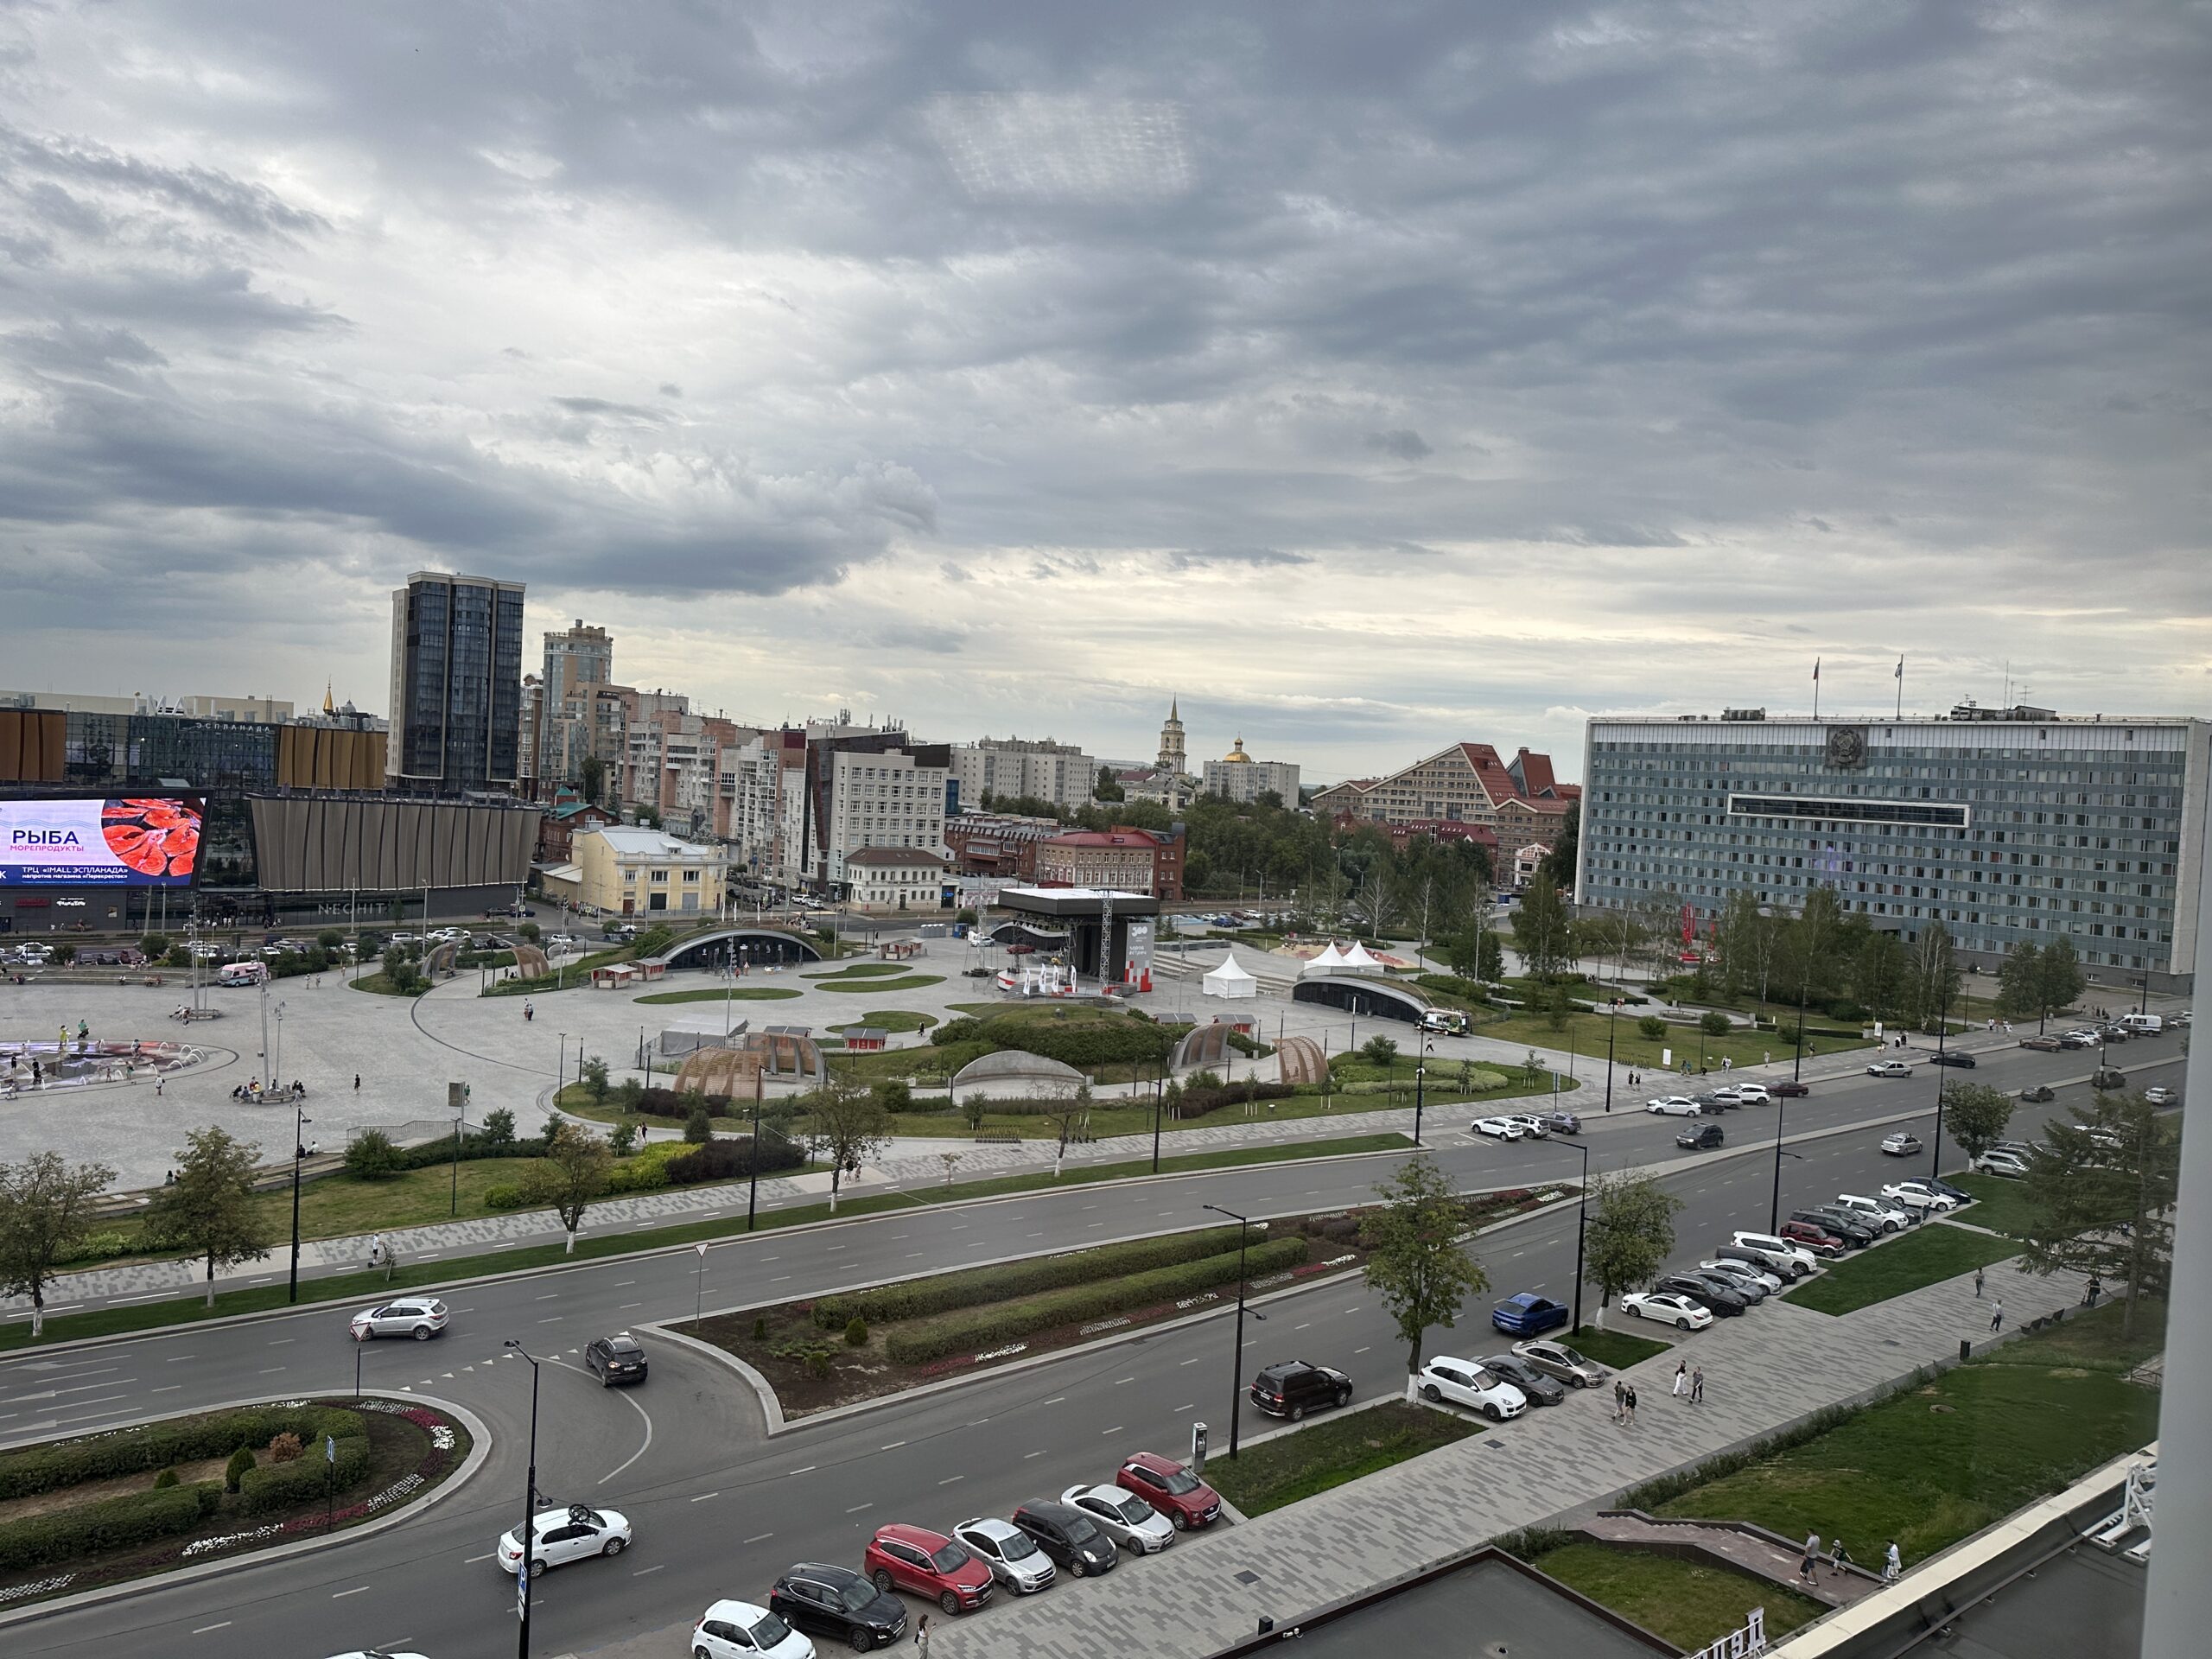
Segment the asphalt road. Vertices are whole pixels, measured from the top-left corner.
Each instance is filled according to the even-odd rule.
[[[500,1345],[512,1336],[542,1358],[538,1485],[553,1498],[616,1507],[637,1525],[632,1551],[550,1573],[534,1591],[534,1649],[543,1655],[581,1651],[668,1626],[671,1654],[705,1604],[722,1594],[762,1599],[776,1573],[798,1559],[857,1562],[868,1532],[893,1519],[942,1526],[1110,1474],[1119,1456],[1141,1448],[1179,1452],[1202,1418],[1222,1453],[1236,1385],[1267,1360],[1300,1357],[1344,1367],[1363,1397],[1401,1388],[1404,1355],[1383,1312],[1356,1279],[1316,1285],[1268,1302],[1231,1376],[1230,1326],[1219,1317],[768,1438],[752,1396],[711,1362],[660,1343],[645,1388],[607,1392],[579,1368],[583,1344],[606,1330],[727,1307],[1217,1221],[1200,1207],[1210,1201],[1260,1217],[1363,1202],[1394,1160],[1370,1158],[1197,1173],[1129,1186],[1080,1188],[731,1241],[699,1261],[690,1251],[517,1277],[454,1291],[453,1331],[433,1343],[351,1344],[339,1309],[0,1361],[0,1437],[14,1443],[233,1400],[351,1388],[357,1355],[367,1386],[412,1389],[466,1406],[492,1429],[492,1460],[469,1484],[412,1522],[325,1554],[255,1567],[5,1627],[13,1654],[321,1656],[374,1644],[416,1649],[439,1659],[507,1654],[514,1645],[513,1587],[488,1560],[496,1535],[519,1518],[530,1422],[530,1366]],[[1928,1139],[1941,1072],[1923,1066],[1910,1082],[1838,1079],[1787,1105],[1783,1206],[1866,1190],[1908,1170],[1877,1149],[1891,1116],[1918,1111]],[[1668,1179],[1684,1200],[1678,1258],[1693,1261],[1735,1227],[1765,1225],[1775,1167],[1771,1155],[1730,1155],[1753,1135],[1771,1142],[1774,1107],[1727,1114],[1730,1154],[1706,1154]],[[1433,1116],[1427,1135],[1452,1179],[1468,1188],[1566,1179],[1581,1172],[1573,1141],[1503,1145],[1470,1137],[1464,1108]],[[1479,1249],[1498,1295],[1526,1288],[1571,1294],[1576,1217],[1564,1209],[1486,1236]],[[1680,1122],[1622,1108],[1585,1135],[1592,1171],[1675,1160]],[[2008,1089],[2085,1074],[2084,1057],[2005,1049],[1966,1077]],[[1498,1345],[1478,1307],[1459,1332],[1434,1333],[1429,1351],[1491,1352]],[[2135,1045],[2126,1064],[2134,1072],[2179,1065],[2177,1043]],[[2056,1107],[2022,1109],[2022,1137]]]

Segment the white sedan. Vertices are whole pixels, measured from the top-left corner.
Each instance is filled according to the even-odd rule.
[[[1885,1184],[1880,1190],[1880,1195],[1885,1200],[1901,1208],[1922,1212],[1947,1212],[1956,1208],[1956,1200],[1914,1181]]]
[[[2180,1100],[2179,1090],[2164,1086],[2154,1086],[2145,1090],[2144,1096],[2146,1103],[2154,1106],[2177,1105]]]
[[[529,1575],[537,1578],[546,1568],[594,1556],[616,1557],[632,1541],[632,1529],[626,1517],[616,1511],[595,1510],[581,1504],[543,1510],[532,1516]],[[500,1536],[495,1555],[502,1572],[513,1577],[522,1560],[517,1533],[512,1529]]]
[[[400,1298],[376,1307],[361,1310],[350,1321],[350,1332],[355,1341],[366,1341],[378,1336],[404,1336],[424,1341],[445,1330],[449,1314],[445,1304],[434,1298]]]
[[[1489,1116],[1477,1121],[1473,1127],[1482,1135],[1511,1141],[1523,1138],[1525,1131],[1522,1126],[1513,1118],[1503,1116]]]
[[[810,1639],[794,1630],[781,1618],[754,1604],[725,1599],[710,1605],[695,1627],[691,1641],[694,1658],[717,1659],[815,1659],[815,1649]]]
[[[1649,1113],[1657,1115],[1694,1116],[1700,1115],[1700,1109],[1696,1101],[1686,1096],[1669,1096],[1647,1100],[1646,1109]]]
[[[1710,1311],[1681,1294],[1672,1293],[1631,1293],[1622,1297],[1621,1312],[1633,1317],[1670,1323],[1681,1331],[1701,1330],[1712,1325],[1713,1317]]]
[[[1526,1397],[1520,1389],[1472,1361],[1440,1357],[1427,1363],[1418,1375],[1417,1388],[1422,1397],[1433,1402],[1449,1402],[1479,1411],[1495,1423],[1520,1415],[1528,1408]]]
[[[1060,1502],[1082,1512],[1123,1548],[1137,1554],[1158,1553],[1174,1542],[1175,1530],[1171,1522],[1142,1498],[1115,1485],[1079,1486],[1065,1489]]]

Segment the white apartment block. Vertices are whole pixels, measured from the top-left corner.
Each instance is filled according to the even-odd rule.
[[[1046,740],[996,739],[987,737],[974,744],[954,746],[951,766],[963,810],[980,811],[985,793],[1001,798],[1034,798],[1069,810],[1086,804],[1092,799],[1099,763],[1077,747]]]
[[[821,876],[831,884],[849,881],[844,861],[849,854],[864,849],[904,848],[926,850],[942,860],[950,856],[943,841],[948,766],[920,766],[911,753],[895,750],[886,753],[833,752],[820,758],[830,769],[827,811],[819,835]]]
[[[1231,752],[1221,760],[1206,761],[1204,767],[1204,791],[1241,804],[1253,803],[1262,794],[1273,791],[1286,805],[1296,807],[1300,800],[1300,768],[1296,764],[1259,761],[1246,754],[1241,737],[1236,739]]]

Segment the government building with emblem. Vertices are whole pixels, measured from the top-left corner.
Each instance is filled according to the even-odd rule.
[[[1713,716],[1594,718],[1588,721],[1575,899],[1591,909],[1665,909],[1705,931],[1734,893],[1746,891],[1782,914],[1797,911],[1815,887],[1831,887],[1843,908],[1910,942],[1928,923],[1942,921],[1968,966],[1992,971],[2011,945],[2069,939],[2093,979],[2181,990],[2193,983],[2197,883],[2204,861],[2211,722],[2171,717],[2064,716],[2033,707],[1986,709],[1967,704],[1936,718],[1826,721],[1745,709]]]

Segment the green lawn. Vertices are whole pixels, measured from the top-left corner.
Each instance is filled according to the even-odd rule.
[[[2106,1301],[2093,1312],[2071,1311],[2063,1323],[1992,1351],[1979,1364],[2063,1364],[2126,1374],[2164,1349],[2167,1306],[2162,1299],[2146,1296],[2138,1300],[2132,1334],[2121,1335],[2126,1313],[2121,1301]]]
[[[1946,1180],[1974,1194],[1977,1202],[1956,1212],[1958,1220],[2015,1236],[2023,1236],[2032,1214],[2023,1182],[1987,1174],[1968,1173],[1947,1176]]]
[[[1324,1416],[1263,1444],[1242,1450],[1234,1460],[1223,1449],[1209,1456],[1205,1479],[1248,1516],[1265,1513],[1482,1432],[1484,1425],[1451,1414],[1395,1402],[1344,1415]]]
[[[1811,1599],[1770,1581],[1726,1567],[1643,1551],[1628,1551],[1586,1541],[1568,1545],[1535,1558],[1532,1566],[1684,1650],[1696,1650],[1744,1625],[1751,1609],[1763,1606],[1770,1641],[1784,1637],[1821,1616],[1827,1609]]]
[[[841,1033],[864,1027],[895,1033],[926,1030],[940,1023],[937,1016],[908,1010],[871,1010],[867,1015],[844,1025],[834,1026],[829,1028]]]
[[[632,999],[639,1006],[651,1006],[721,1001],[727,1000],[760,1001],[791,999],[801,996],[801,991],[785,987],[765,986],[736,986],[724,988],[657,993]]]
[[[899,974],[907,971],[906,963],[885,962],[853,964],[843,968],[829,969],[823,972],[804,974],[803,977],[815,981],[828,979],[861,978]]]
[[[383,972],[379,971],[349,982],[352,988],[366,993],[391,996],[415,996],[429,988],[427,978],[414,988],[404,990],[398,989]]]
[[[862,993],[872,994],[918,989],[943,982],[943,976],[926,974],[906,974],[896,976],[850,979],[835,976],[814,981],[817,989],[849,994]]]
[[[1994,1263],[2019,1253],[2018,1242],[1946,1224],[1936,1221],[1831,1264],[1824,1274],[1786,1293],[1789,1301],[1814,1311],[1840,1315],[1973,1270],[1977,1266]]]
[[[1591,1359],[1618,1370],[1668,1351],[1669,1344],[1642,1337],[1586,1326],[1579,1327],[1567,1341]]]
[[[490,1272],[512,1272],[733,1236],[747,1230],[742,1218],[668,1225],[641,1233],[593,1234],[590,1215],[571,1255],[558,1243],[446,1256],[435,1262],[404,1262],[390,1274],[364,1273],[302,1281],[299,1297],[303,1305],[386,1297],[397,1290]],[[46,1320],[47,1341],[57,1342],[197,1323],[207,1318],[269,1310],[285,1305],[284,1284],[219,1293],[209,1310],[196,1295],[53,1317]],[[1152,1173],[1149,1160],[1068,1168],[1057,1182],[1049,1171],[852,1198],[841,1203],[836,1214],[845,1217]],[[1409,1149],[1412,1143],[1401,1135],[1382,1134],[1273,1147],[1250,1147],[1162,1158],[1162,1173]],[[757,1224],[763,1231],[830,1218],[827,1202],[762,1212]],[[423,1219],[440,1219],[430,1188],[448,1173],[432,1168],[399,1178],[426,1188],[410,1200],[434,1211]],[[28,1321],[0,1325],[0,1353],[31,1347]],[[465,1216],[471,1170],[487,1172],[478,1191],[512,1161],[482,1160],[461,1166]],[[385,1183],[371,1189],[388,1195],[397,1183]],[[372,1225],[395,1225],[379,1214]],[[285,1218],[289,1228],[289,1194],[284,1194]]]
[[[2158,1395],[2108,1371],[2087,1369],[2062,1341],[2094,1341],[2094,1325],[2086,1337],[2061,1326],[2010,1344],[2001,1362],[1975,1361],[1856,1414],[1830,1431],[1691,1490],[1658,1506],[1661,1514],[1747,1520],[1791,1538],[1817,1530],[1825,1540],[1840,1534],[1852,1554],[1863,1563],[1877,1560],[1894,1538],[1908,1564],[1948,1547],[2038,1497],[2062,1488],[2089,1469],[2148,1442],[2157,1433]]]

